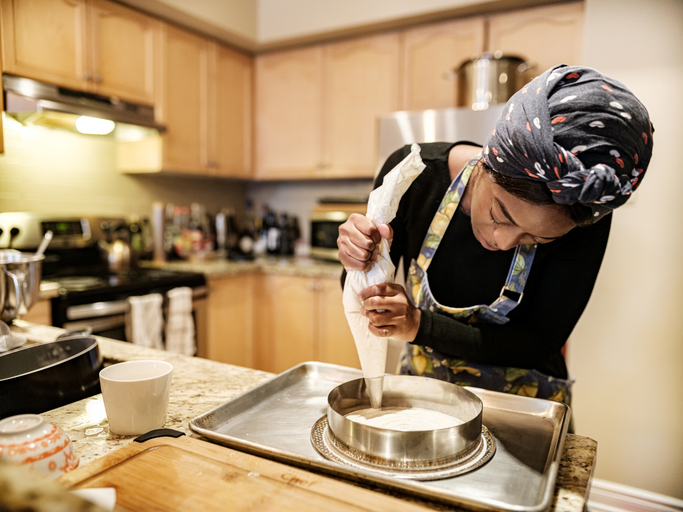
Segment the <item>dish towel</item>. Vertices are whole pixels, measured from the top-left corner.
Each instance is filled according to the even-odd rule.
[[[162,335],[163,327],[163,314],[162,310],[163,296],[157,293],[140,296],[128,297],[129,308],[125,316],[126,324],[126,336],[127,340],[135,344],[156,349],[163,349]]]
[[[189,287],[178,287],[167,292],[168,301],[168,305],[165,334],[166,348],[169,351],[191,356],[196,353],[195,333],[195,326],[192,314],[192,289]]]

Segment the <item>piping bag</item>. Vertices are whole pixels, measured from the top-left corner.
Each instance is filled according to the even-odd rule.
[[[394,281],[396,269],[389,255],[390,243],[383,237],[379,245],[377,259],[369,271],[348,270],[343,293],[343,306],[356,346],[372,408],[381,408],[388,341],[387,337],[377,337],[368,330],[368,319],[361,314],[362,305],[358,297],[360,292],[370,286]],[[391,222],[395,217],[402,196],[425,167],[420,156],[420,148],[418,144],[412,144],[411,153],[384,177],[382,185],[370,193],[366,215],[377,226]]]

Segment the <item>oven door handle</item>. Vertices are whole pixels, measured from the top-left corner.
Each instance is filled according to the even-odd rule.
[[[125,315],[118,315],[107,318],[95,318],[83,321],[69,322],[64,323],[62,327],[68,331],[74,331],[87,329],[89,328],[95,335],[99,332],[118,328],[125,325]]]
[[[129,310],[129,304],[127,300],[97,302],[96,303],[71,306],[66,309],[66,316],[68,320],[78,320],[88,318],[94,318],[124,314]],[[192,296],[193,300],[198,300],[205,299],[208,294],[208,289],[205,285],[192,288]]]
[[[78,320],[88,318],[94,318],[120,314],[124,314],[128,311],[129,305],[127,300],[118,300],[120,301],[99,302],[68,307],[66,310],[66,316],[68,320]]]

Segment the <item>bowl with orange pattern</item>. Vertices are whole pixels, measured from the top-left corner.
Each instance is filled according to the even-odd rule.
[[[32,414],[22,414],[0,420],[0,458],[17,464],[26,465],[38,473],[50,478],[56,478],[78,466],[79,461],[69,437],[61,428],[44,420],[40,415]]]

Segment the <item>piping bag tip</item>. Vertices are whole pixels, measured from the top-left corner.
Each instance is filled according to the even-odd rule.
[[[382,402],[383,386],[384,376],[379,376],[381,377],[367,378],[364,379],[370,400],[371,406],[374,409],[381,409]]]

